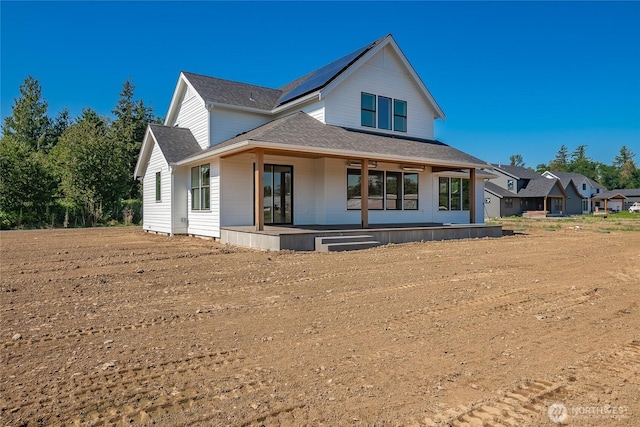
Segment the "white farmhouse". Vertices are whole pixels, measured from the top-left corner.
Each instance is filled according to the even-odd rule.
[[[184,72],[180,74],[164,125],[148,125],[134,175],[143,181],[143,229],[152,232],[206,236],[235,244],[266,249],[319,249],[318,236],[344,236],[347,248],[365,247],[363,234],[381,243],[500,235],[500,229],[483,225],[484,174],[475,170],[488,166],[485,162],[434,139],[434,120],[446,117],[390,34],[282,87],[274,89]]]

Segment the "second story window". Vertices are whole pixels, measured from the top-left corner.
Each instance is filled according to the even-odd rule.
[[[509,190],[513,190],[514,188],[514,181],[510,179],[508,180],[507,181],[507,189]]]
[[[391,115],[392,111],[391,106],[391,99],[386,97],[378,96],[378,128],[383,129],[391,130]]]
[[[376,96],[371,94],[365,93],[361,93],[361,122],[362,126],[372,127],[376,127]]]
[[[407,105],[406,101],[398,100],[394,100],[394,124],[393,126],[395,131],[407,132]]]
[[[394,99],[387,97],[361,92],[361,125],[363,126],[401,132],[407,132],[407,102],[402,100]]]

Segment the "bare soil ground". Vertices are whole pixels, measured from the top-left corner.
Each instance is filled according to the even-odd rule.
[[[512,235],[498,238],[393,245],[349,253],[267,253],[233,248],[197,238],[156,236],[133,228],[1,232],[0,337],[0,425],[232,425],[236,426],[307,425],[423,425],[554,426],[547,409],[556,402],[565,406],[552,406],[552,416],[566,426],[640,426],[640,233],[632,231],[603,231],[588,223],[511,223]]]

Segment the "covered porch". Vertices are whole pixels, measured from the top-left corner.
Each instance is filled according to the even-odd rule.
[[[356,237],[369,236],[374,241],[382,245],[392,243],[396,244],[423,241],[446,240],[470,238],[502,237],[502,228],[498,225],[472,224],[414,223],[406,224],[369,224],[368,228],[364,229],[358,224],[318,225],[282,226],[263,225],[262,230],[256,230],[256,226],[229,226],[221,228],[221,242],[238,246],[272,251],[285,250],[313,251],[320,250],[317,246],[318,238],[329,237]]]

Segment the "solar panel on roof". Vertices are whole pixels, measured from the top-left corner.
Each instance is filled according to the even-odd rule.
[[[315,90],[325,85],[347,67],[362,54],[368,50],[373,45],[368,45],[349,54],[315,71],[303,82],[287,93],[282,96],[279,101],[280,105],[295,98]]]

